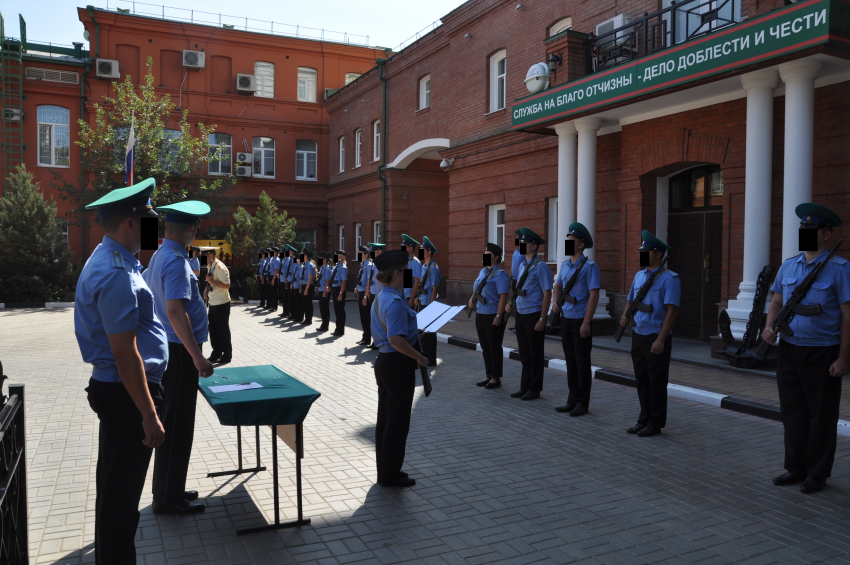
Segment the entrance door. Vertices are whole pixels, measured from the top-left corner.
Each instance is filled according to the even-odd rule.
[[[670,195],[668,223],[668,243],[673,247],[667,266],[679,276],[682,290],[679,313],[674,331],[674,336],[705,340],[718,333],[718,303],[721,297],[722,238],[722,182],[719,167],[699,167],[670,178]]]

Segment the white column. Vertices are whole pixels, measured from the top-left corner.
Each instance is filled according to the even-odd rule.
[[[558,224],[557,242],[547,242],[555,247],[556,251],[558,270],[565,259],[563,242],[566,240],[569,225],[576,221],[576,169],[577,133],[573,122],[557,124],[554,129],[558,135]]]
[[[743,337],[751,310],[758,276],[763,267],[769,263],[770,247],[770,216],[772,189],[773,102],[773,94],[780,78],[776,70],[764,69],[741,76],[743,87],[747,93],[745,195],[744,243],[743,250],[743,279],[739,286],[738,298],[729,301],[727,312],[730,316],[732,333],[738,339]]]
[[[812,196],[813,162],[814,92],[814,82],[821,70],[822,62],[811,59],[803,59],[779,65],[779,73],[786,85],[785,94],[785,125],[782,247],[782,261],[799,253],[799,219],[795,213],[796,206],[804,202],[811,202]]]
[[[596,213],[597,155],[597,135],[602,123],[601,118],[589,117],[575,120],[574,124],[578,134],[577,179],[577,192],[576,221],[581,222],[588,230],[596,241]],[[593,318],[609,318],[607,307],[609,301],[605,289],[600,289],[600,300]],[[590,261],[595,259],[595,247],[585,252]]]
[[[668,213],[669,191],[669,177],[657,177],[656,182],[657,187],[656,204],[656,223],[654,235],[663,241],[668,242]]]

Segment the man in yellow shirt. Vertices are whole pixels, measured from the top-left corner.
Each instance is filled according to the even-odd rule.
[[[212,363],[224,364],[231,362],[232,352],[231,335],[229,324],[231,301],[229,293],[230,283],[229,269],[216,257],[216,248],[206,250],[207,255],[208,273],[206,280],[209,285],[204,294],[204,300],[208,300],[209,306],[208,320],[209,324],[209,336],[213,354],[207,359]]]

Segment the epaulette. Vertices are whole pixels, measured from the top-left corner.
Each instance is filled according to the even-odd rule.
[[[115,268],[124,269],[124,263],[123,259],[121,255],[118,251],[113,251],[112,260],[113,267]]]
[[[832,261],[842,265],[844,265],[848,264],[848,261],[842,257],[837,256],[833,256]]]
[[[668,269],[668,270],[665,271],[670,274],[670,275],[674,277],[678,277],[678,274]]]
[[[172,251],[176,257],[185,258],[181,251],[176,247],[171,247]]]

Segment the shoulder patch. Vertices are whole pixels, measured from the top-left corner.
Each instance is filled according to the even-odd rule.
[[[672,271],[669,270],[665,271],[670,274],[670,275],[674,277],[678,277],[678,274]]]
[[[176,257],[184,258],[184,256],[181,251],[177,248],[175,247],[171,247],[172,251]]]
[[[118,251],[112,251],[112,264],[114,268],[124,269],[124,263],[123,259],[121,255]]]

